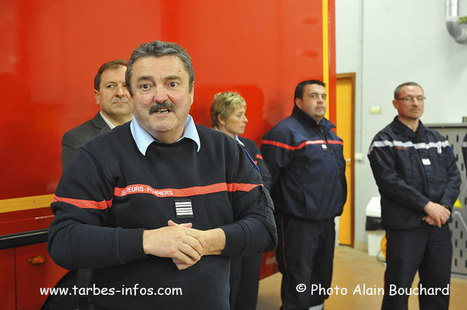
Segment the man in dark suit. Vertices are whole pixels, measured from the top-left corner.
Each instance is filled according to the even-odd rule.
[[[70,130],[63,135],[62,142],[62,169],[65,168],[73,156],[80,147],[100,134],[106,132],[115,127],[131,120],[132,116],[132,106],[125,81],[125,74],[127,65],[127,61],[119,59],[104,63],[99,69],[94,80],[94,90],[96,102],[100,109],[94,118]]]

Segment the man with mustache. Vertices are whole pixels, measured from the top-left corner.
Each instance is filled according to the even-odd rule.
[[[451,219],[451,212],[458,195],[461,181],[454,154],[447,140],[439,133],[423,125],[420,119],[424,111],[425,96],[422,87],[414,82],[407,82],[400,85],[395,89],[392,103],[398,112],[398,116],[375,136],[369,150],[368,157],[381,197],[382,225],[386,229],[387,249],[385,280],[385,294],[383,300],[382,309],[408,309],[408,300],[414,277],[418,270],[420,280],[418,290],[420,309],[449,309],[449,287],[451,270],[452,248],[448,223]]]
[[[229,310],[229,281],[230,257],[256,254],[273,249],[277,239],[272,209],[261,183],[261,178],[253,163],[236,141],[220,132],[195,124],[189,113],[194,97],[194,70],[188,53],[176,43],[156,41],[143,44],[134,51],[127,66],[126,79],[133,105],[134,115],[131,121],[97,137],[82,147],[62,175],[51,206],[55,217],[49,228],[48,250],[55,262],[65,268],[93,268],[89,309],[206,309]]]
[[[70,161],[73,156],[80,147],[98,135],[108,131],[119,125],[123,124],[131,120],[133,110],[125,80],[125,73],[127,65],[127,60],[117,59],[103,64],[99,69],[94,80],[94,90],[96,102],[100,109],[94,118],[72,129],[65,133],[62,139],[62,168],[64,169]]]

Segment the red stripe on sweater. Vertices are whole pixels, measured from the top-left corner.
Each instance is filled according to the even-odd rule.
[[[127,186],[124,188],[114,188],[114,196],[123,197],[132,194],[150,194],[160,198],[167,197],[184,197],[216,193],[226,191],[230,192],[241,191],[250,191],[260,184],[238,183],[217,183],[204,186],[198,186],[179,189],[173,188],[155,189],[151,186],[140,184],[135,184]]]
[[[124,188],[114,188],[114,196],[120,197],[124,197],[131,194],[150,194],[160,198],[167,197],[184,197],[209,194],[226,191],[230,192],[241,191],[249,192],[260,184],[238,183],[218,183],[216,184],[202,186],[198,186],[180,189],[167,188],[163,189],[155,189],[150,186],[141,184],[135,184],[127,186]],[[59,201],[71,204],[81,208],[89,208],[103,210],[112,206],[112,200],[108,201],[97,201],[78,199],[60,197],[55,195],[53,202]]]
[[[101,201],[97,201],[78,199],[67,198],[61,197],[54,195],[53,203],[54,202],[59,202],[57,201],[63,202],[74,205],[80,208],[98,209],[101,210],[112,207],[112,200],[106,201],[105,200]]]

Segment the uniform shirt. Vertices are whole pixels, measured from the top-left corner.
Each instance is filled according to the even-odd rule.
[[[345,161],[343,155],[343,142],[332,130],[335,126],[326,119],[322,119],[319,124],[295,105],[292,115],[279,123],[264,135],[261,150],[272,177],[271,193],[275,205],[276,213],[293,216],[309,220],[325,220],[341,215],[346,198],[347,190],[345,176]]]
[[[241,137],[236,136],[236,140],[237,140],[239,144],[243,146],[254,163],[257,166],[261,176],[262,181],[265,187],[270,191],[271,185],[271,176],[268,168],[264,161],[263,157],[258,147],[255,142],[247,138]]]
[[[389,229],[410,229],[428,225],[422,218],[427,215],[424,211],[424,206],[430,201],[446,205],[451,209],[459,193],[460,177],[453,152],[448,142],[441,134],[424,126],[421,121],[416,132],[400,122],[397,115],[392,123],[387,126],[375,136],[370,147],[368,155],[373,173],[381,195],[382,227]]]

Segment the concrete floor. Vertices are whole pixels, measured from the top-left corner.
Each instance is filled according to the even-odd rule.
[[[332,295],[325,303],[325,310],[334,309],[343,310],[380,309],[383,295],[377,293],[377,289],[383,287],[383,279],[385,268],[384,264],[377,261],[375,257],[369,255],[365,252],[345,246],[338,246],[335,253],[334,268],[332,287],[347,288],[347,295],[337,294]],[[257,310],[278,310],[281,304],[280,297],[280,288],[281,276],[279,272],[260,281],[258,303]],[[450,309],[455,310],[460,310],[467,309],[467,279],[453,276],[451,280],[451,286]],[[363,285],[375,291],[375,295],[361,295],[357,292],[352,294],[359,284],[363,292]],[[409,309],[419,309],[417,296],[411,296],[409,299]],[[415,278],[414,284],[418,284],[418,278]]]

